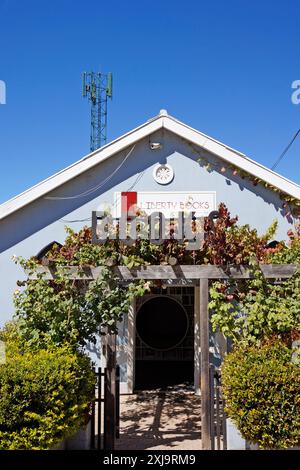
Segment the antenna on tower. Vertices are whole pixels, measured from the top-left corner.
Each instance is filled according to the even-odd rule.
[[[108,98],[112,99],[112,73],[105,74],[98,72],[83,72],[83,97],[88,98],[91,104],[91,126],[90,145],[90,149],[92,152],[106,144],[107,138],[107,104]]]

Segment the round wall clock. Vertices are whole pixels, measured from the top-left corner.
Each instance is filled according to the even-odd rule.
[[[154,167],[153,174],[153,176],[155,180],[158,184],[165,185],[169,183],[173,180],[174,176],[174,172],[170,164],[159,164]]]

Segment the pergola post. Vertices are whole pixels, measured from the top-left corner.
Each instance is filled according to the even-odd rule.
[[[200,334],[201,356],[201,428],[202,450],[211,450],[211,418],[210,395],[209,359],[209,322],[208,299],[208,279],[200,279]]]
[[[106,366],[105,386],[104,413],[104,448],[108,450],[114,450],[115,445],[116,427],[116,334],[109,332],[107,333]]]

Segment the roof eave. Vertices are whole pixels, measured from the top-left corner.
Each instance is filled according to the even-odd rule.
[[[164,128],[186,140],[206,150],[227,162],[264,181],[270,185],[277,188],[284,193],[300,201],[300,186],[258,163],[252,160],[242,153],[198,131],[179,121],[171,116],[164,114],[160,114],[138,127],[123,135],[96,151],[85,156],[81,159],[73,164],[41,182],[15,197],[0,205],[0,220],[6,217],[30,203],[48,194],[62,185],[109,158],[162,128]]]

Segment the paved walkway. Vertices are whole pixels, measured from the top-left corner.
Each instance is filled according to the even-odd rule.
[[[140,392],[133,395],[125,395],[121,396],[120,414],[121,415],[120,426],[120,438],[116,442],[116,449],[125,450],[136,450],[140,449],[145,450],[201,450],[200,397],[194,395],[194,393],[183,388],[176,389],[172,388],[171,390],[160,390]]]

